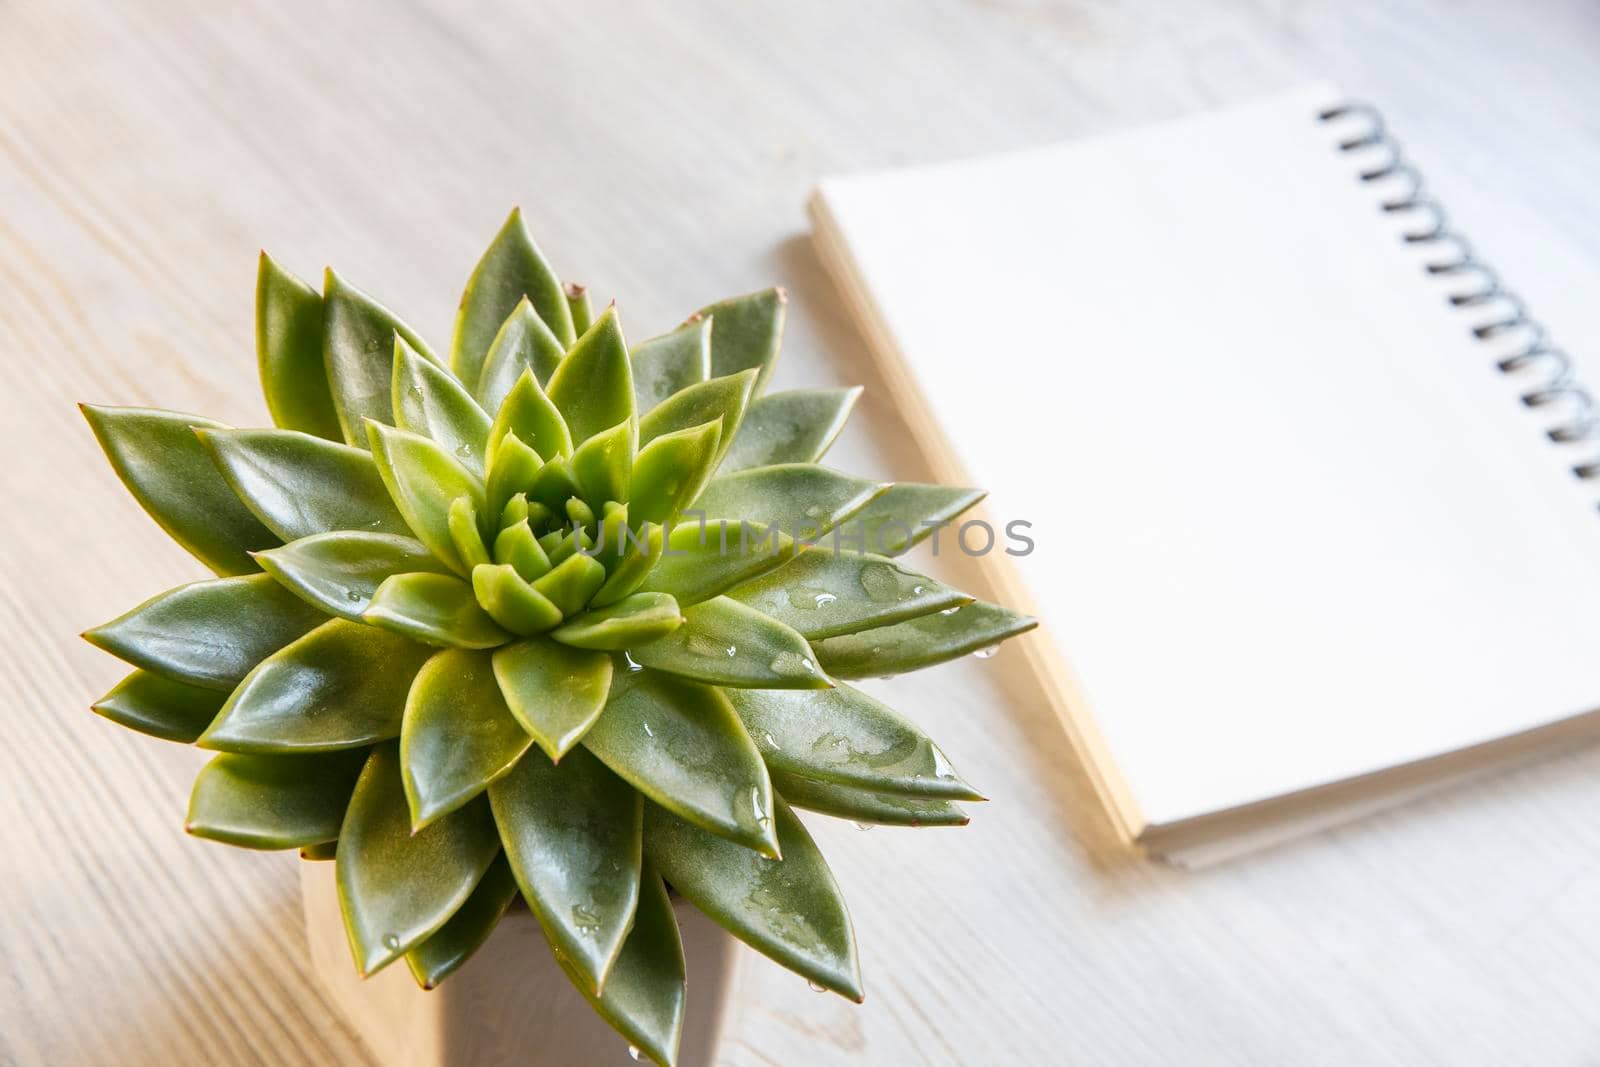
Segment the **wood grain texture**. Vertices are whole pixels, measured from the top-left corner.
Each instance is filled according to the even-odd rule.
[[[563,274],[620,301],[631,337],[648,336],[712,299],[778,282],[790,289],[790,333],[777,387],[866,384],[867,392],[837,451],[842,466],[911,479],[926,473],[804,235],[803,199],[820,174],[1018,147],[1125,127],[1327,74],[1382,103],[1449,200],[1477,205],[1465,226],[1534,303],[1594,304],[1563,289],[1561,265],[1600,257],[1598,12],[1579,0],[1515,6],[1480,0],[1357,3],[961,0],[786,4],[511,4],[10,0],[0,5],[0,529],[0,856],[0,1064],[368,1064],[368,1054],[310,983],[293,860],[186,840],[180,822],[200,753],[130,735],[85,710],[123,671],[73,635],[200,571],[122,493],[73,406],[76,401],[161,405],[259,425],[251,336],[254,257],[259,245],[306,277],[331,262],[441,344],[473,258],[516,202]],[[750,954],[722,1056],[729,1066],[1007,1063],[1584,1064],[1600,1059],[1600,823],[1593,817],[1600,752],[1572,754],[1218,870],[1184,875],[1123,851],[1015,649],[873,687],[926,726],[991,801],[965,830],[894,831],[809,819],[852,904],[869,994],[857,1008]],[[1048,308],[1013,309],[1040,318],[1041,341],[1060,335]],[[975,577],[948,555],[932,565],[956,582]]]

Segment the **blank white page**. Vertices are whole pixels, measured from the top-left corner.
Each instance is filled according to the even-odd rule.
[[[1037,550],[1012,562],[1040,610],[1043,633],[1076,676],[1085,706],[1147,825],[1170,823],[1444,753],[1600,708],[1600,524],[1596,487],[1573,476],[1569,465],[1594,453],[1551,443],[1542,432],[1555,416],[1517,402],[1530,380],[1502,375],[1493,364],[1506,347],[1473,339],[1469,327],[1494,316],[1448,307],[1445,296],[1471,285],[1426,275],[1421,264],[1447,252],[1400,241],[1420,220],[1378,209],[1383,189],[1356,179],[1364,162],[1336,145],[1360,125],[1319,123],[1317,113],[1339,97],[1321,85],[1248,107],[1095,141],[1001,157],[827,181],[818,194],[869,301],[972,483],[989,488],[993,518],[1031,520]]]

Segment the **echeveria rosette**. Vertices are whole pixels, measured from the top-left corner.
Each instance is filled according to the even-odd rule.
[[[674,1059],[684,1010],[684,965],[667,886],[746,942],[822,987],[861,999],[854,935],[836,883],[791,805],[870,824],[965,824],[956,801],[979,799],[914,724],[841,680],[913,671],[1026,631],[1033,622],[907,570],[887,555],[831,550],[826,533],[843,523],[897,555],[981,497],[972,490],[866,481],[817,465],[854,403],[858,390],[763,391],[781,343],[784,295],[773,289],[708,306],[675,331],[628,349],[614,307],[593,315],[582,289],[562,285],[514,212],[470,278],[446,359],[392,313],[330,271],[320,293],[262,256],[257,297],[259,364],[274,429],[237,430],[193,415],[138,409],[84,408],[117,472],[149,514],[219,577],[171,589],[85,636],[138,668],[94,708],[140,732],[218,751],[194,784],[187,829],[205,838],[333,860],[352,951],[364,974],[402,958],[426,988],[461,966],[520,894],[574,983],[630,1042],[664,1065]]]

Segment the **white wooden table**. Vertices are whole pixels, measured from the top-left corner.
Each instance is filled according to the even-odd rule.
[[[371,1061],[307,981],[293,860],[187,840],[180,824],[198,752],[135,737],[85,710],[123,672],[73,635],[200,571],[122,494],[73,407],[74,401],[161,405],[259,424],[250,335],[256,247],[308,276],[330,262],[441,338],[472,259],[515,202],[566,275],[619,298],[629,334],[642,339],[709,299],[778,282],[793,296],[782,386],[865,382],[869,392],[838,451],[842,464],[905,478],[926,475],[804,235],[803,198],[819,174],[1036,144],[1182,113],[1323,74],[1381,102],[1448,200],[1473,205],[1464,222],[1535,302],[1595,303],[1564,288],[1562,265],[1599,258],[1600,10],[1585,2],[1296,3],[914,0],[790,4],[362,3],[5,0],[0,10],[0,858],[0,1064],[363,1064]],[[894,682],[893,701],[923,722],[991,801],[966,830],[895,831],[810,819],[853,905],[869,995],[861,1008],[827,996],[752,953],[724,1052],[727,1065],[1600,1063],[1600,752],[1577,753],[1217,870],[1183,874],[1122,850],[1015,648]]]

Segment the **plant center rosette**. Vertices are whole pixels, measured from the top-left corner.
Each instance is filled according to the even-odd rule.
[[[667,885],[736,936],[821,987],[861,999],[854,935],[838,887],[792,806],[872,824],[964,825],[958,801],[979,799],[919,728],[845,680],[906,672],[991,646],[1033,622],[906,569],[893,558],[980,499],[974,490],[858,479],[817,464],[845,421],[859,390],[763,390],[779,349],[785,301],[776,289],[712,304],[676,330],[628,349],[613,307],[594,317],[582,289],[562,285],[514,212],[470,277],[446,361],[388,310],[329,271],[320,294],[263,256],[257,295],[258,357],[273,429],[233,429],[202,417],[158,410],[85,407],[91,426],[125,485],[164,529],[220,577],[171,589],[85,636],[137,668],[94,708],[142,733],[218,751],[195,781],[187,827],[196,836],[333,860],[355,964],[367,974],[403,958],[421,985],[433,987],[473,953],[520,893],[573,983],[626,1039],[664,1065],[674,1060],[684,1013],[684,963]]]

